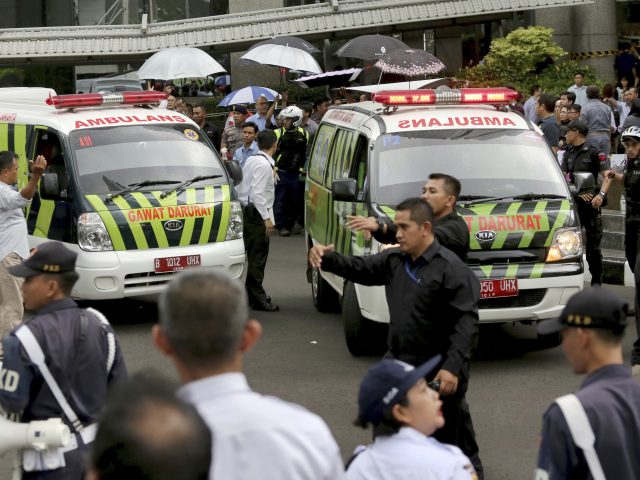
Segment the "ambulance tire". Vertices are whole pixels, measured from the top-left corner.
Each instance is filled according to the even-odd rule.
[[[543,349],[556,347],[561,344],[561,337],[560,332],[550,334],[546,335],[542,335],[538,334],[537,339],[537,344],[539,348]]]
[[[354,284],[346,281],[342,301],[342,315],[344,324],[345,338],[348,350],[354,356],[378,356],[384,354],[387,349],[387,343],[388,325],[370,320],[362,316],[360,309]]]
[[[311,286],[313,301],[314,305],[318,311],[323,313],[334,312],[339,312],[340,310],[339,294],[333,289],[329,283],[324,280],[318,268],[311,268]]]

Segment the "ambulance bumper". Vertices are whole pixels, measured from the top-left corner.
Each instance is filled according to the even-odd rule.
[[[155,260],[160,258],[195,255],[200,255],[201,265],[194,268],[218,268],[225,269],[235,278],[245,280],[245,252],[243,239],[211,244],[157,249],[123,251],[87,252],[82,250],[76,245],[66,245],[79,253],[75,268],[80,277],[72,292],[74,298],[89,300],[102,300],[129,297],[150,297],[161,293],[168,282],[180,272],[155,273]]]

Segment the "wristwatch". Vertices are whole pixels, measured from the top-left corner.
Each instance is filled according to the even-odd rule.
[[[607,194],[605,192],[601,191],[597,194],[603,198],[605,198]]]
[[[380,231],[384,234],[386,234],[388,225],[385,218],[381,216],[376,218],[376,222],[378,226]]]

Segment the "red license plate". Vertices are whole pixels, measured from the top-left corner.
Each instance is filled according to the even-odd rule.
[[[187,255],[185,256],[179,256],[160,258],[155,258],[155,272],[160,273],[176,271],[179,271],[184,269],[201,265],[201,255]]]
[[[501,279],[497,280],[480,280],[481,292],[480,298],[493,298],[504,297],[517,296],[519,292],[517,279]]]

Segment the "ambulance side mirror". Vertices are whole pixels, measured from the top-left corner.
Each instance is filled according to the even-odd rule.
[[[593,194],[595,191],[595,186],[596,186],[594,177],[592,173],[584,172],[573,173],[573,183],[575,186],[575,191],[574,195],[580,195],[589,193]]]
[[[332,181],[332,195],[334,201],[342,201],[353,202],[357,201],[357,183],[356,179],[349,178],[345,179],[340,179]]]
[[[47,200],[56,200],[60,198],[60,191],[58,175],[55,173],[46,173],[41,176],[40,182],[40,198]]]
[[[232,160],[223,162],[228,173],[234,182],[235,186],[241,183],[243,179],[243,174],[242,169],[237,161]]]

